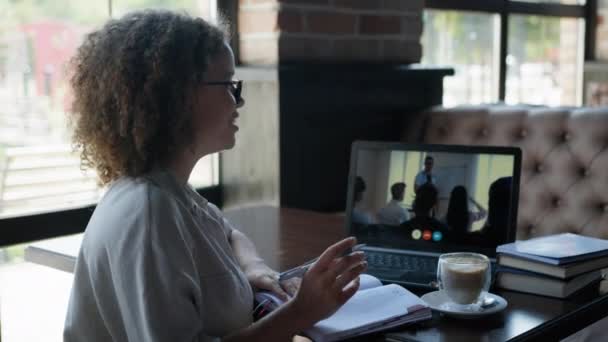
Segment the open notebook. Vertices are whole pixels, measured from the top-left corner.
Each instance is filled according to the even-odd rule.
[[[428,305],[415,295],[401,286],[393,284],[383,285],[377,278],[363,273],[360,277],[360,287],[357,293],[330,317],[319,322],[302,333],[316,342],[330,342],[362,335],[387,329],[404,324],[431,318],[432,314]],[[270,311],[285,303],[271,292],[257,292],[255,296],[257,302],[267,306]]]

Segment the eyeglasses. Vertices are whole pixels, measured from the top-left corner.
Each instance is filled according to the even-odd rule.
[[[203,84],[210,85],[230,85],[232,90],[232,93],[236,101],[239,102],[242,98],[241,99],[242,85],[243,81],[241,80],[238,80],[234,81],[225,81],[207,82],[203,82]]]

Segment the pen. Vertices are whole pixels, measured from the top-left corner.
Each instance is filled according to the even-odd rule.
[[[296,277],[302,277],[306,272],[319,258],[314,259],[309,261],[301,265],[281,273],[279,277],[279,281],[284,281]],[[354,252],[361,250],[367,244],[357,244],[343,253],[341,257],[349,255]]]

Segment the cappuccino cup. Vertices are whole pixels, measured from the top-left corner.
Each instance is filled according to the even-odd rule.
[[[484,255],[476,253],[461,252],[459,253],[449,253],[441,255],[438,262],[437,273],[438,282],[440,290],[444,292],[447,298],[453,303],[460,305],[466,305],[475,304],[482,300],[489,289],[491,278],[490,260]]]

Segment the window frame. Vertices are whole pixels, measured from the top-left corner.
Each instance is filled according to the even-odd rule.
[[[547,3],[534,3],[521,1],[501,0],[470,0],[464,1],[442,0],[426,0],[425,5],[425,9],[448,10],[482,12],[490,14],[498,14],[500,18],[499,64],[499,96],[498,100],[504,103],[506,95],[507,67],[508,42],[509,38],[508,27],[509,19],[511,15],[527,15],[550,16],[564,18],[581,18],[585,20],[585,31],[584,44],[585,52],[584,61],[594,60],[595,52],[595,34],[597,22],[597,0],[586,0],[585,5],[578,5]]]
[[[96,206],[97,205],[90,205],[88,206],[71,209],[54,211],[37,214],[26,215],[0,219],[0,248],[6,247],[11,245],[30,242],[45,239],[84,232],[90,218]],[[219,207],[223,207],[223,188],[220,177],[220,184],[212,186],[197,188],[197,192],[211,202]]]

